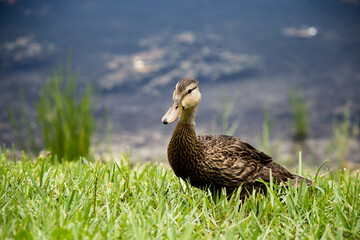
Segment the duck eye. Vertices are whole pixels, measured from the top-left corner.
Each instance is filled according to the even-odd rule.
[[[176,109],[177,111],[178,107],[177,105],[175,109]]]
[[[192,91],[192,89],[189,89],[188,92],[189,95]]]

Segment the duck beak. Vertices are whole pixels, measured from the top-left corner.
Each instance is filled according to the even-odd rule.
[[[180,116],[182,109],[182,104],[180,100],[174,100],[173,98],[172,103],[169,109],[166,113],[162,118],[161,120],[164,124],[168,124],[173,122]]]

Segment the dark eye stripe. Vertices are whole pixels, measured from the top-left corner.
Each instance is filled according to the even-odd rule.
[[[189,94],[198,87],[193,87],[195,88],[189,89],[187,93]]]

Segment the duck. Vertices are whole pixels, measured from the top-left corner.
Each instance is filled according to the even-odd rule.
[[[235,137],[226,135],[196,135],[195,120],[198,105],[201,100],[201,95],[198,81],[190,77],[184,77],[178,81],[174,90],[170,107],[161,120],[163,124],[170,124],[178,120],[167,148],[168,161],[176,176],[190,183],[194,187],[202,189],[206,189],[210,187],[214,190],[218,190],[225,189],[227,194],[231,194],[238,189],[241,191],[240,195],[243,199],[256,189],[259,192],[266,192],[266,185],[263,183],[269,183],[272,177],[274,183],[278,184],[282,183],[285,185],[290,184],[295,186],[299,185],[303,180],[307,186],[312,184],[311,180],[289,172],[286,168],[275,162],[272,157],[256,149],[251,145]]]

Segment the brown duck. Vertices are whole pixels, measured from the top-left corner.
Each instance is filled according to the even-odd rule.
[[[203,135],[197,136],[195,129],[195,118],[197,107],[201,99],[198,83],[194,78],[183,78],[177,83],[173,94],[172,103],[169,109],[162,119],[163,124],[168,124],[173,122],[180,117],[174,131],[168,147],[168,159],[171,166],[176,175],[184,180],[189,180],[191,185],[200,188],[211,186],[218,190],[224,187],[228,194],[242,186],[250,192],[254,189],[261,190],[265,190],[265,186],[258,180],[261,179],[266,182],[270,182],[270,168],[274,182],[279,183],[283,182],[287,184],[289,179],[292,185],[298,184],[304,179],[307,185],[311,185],[311,181],[300,176],[291,173],[280,165],[273,161],[271,157],[262,152],[257,150],[249,144],[234,137],[223,135]],[[247,191],[242,191],[241,196],[244,197]]]

